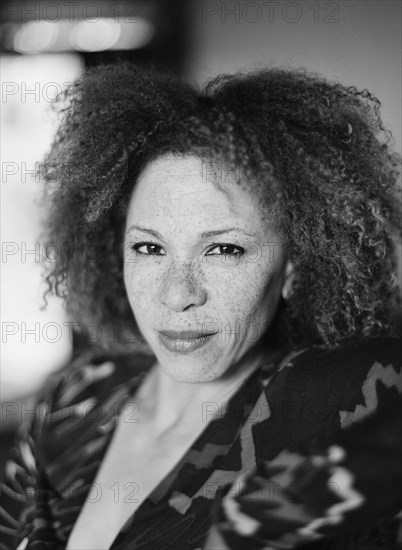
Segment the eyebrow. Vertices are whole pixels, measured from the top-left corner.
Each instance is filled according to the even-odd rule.
[[[253,234],[248,232],[241,228],[235,227],[223,228],[225,229],[207,231],[200,234],[200,239],[206,239],[214,236],[219,235],[233,231],[238,231],[243,233],[251,237],[255,237],[255,233]],[[128,228],[127,232],[133,230],[137,230],[151,235],[160,240],[164,240],[162,236],[156,231],[152,229],[133,224]]]

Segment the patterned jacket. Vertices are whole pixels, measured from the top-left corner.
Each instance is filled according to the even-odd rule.
[[[400,398],[401,342],[395,338],[373,338],[349,342],[334,350],[319,346],[284,354],[279,352],[250,376],[226,404],[206,403],[203,413],[214,415],[193,445],[127,521],[110,547],[114,550],[190,550],[295,548],[328,549],[391,549],[400,547],[398,512],[401,508],[401,432]],[[57,550],[65,548],[70,532],[88,495],[121,413],[135,421],[136,409],[130,404],[154,358],[140,354],[112,356],[88,350],[50,378],[38,396],[33,420],[20,431],[6,467],[5,481],[2,485],[2,550]],[[15,518],[9,513],[10,503],[19,508]]]

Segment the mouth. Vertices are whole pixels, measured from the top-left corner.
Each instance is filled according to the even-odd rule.
[[[179,353],[183,354],[190,353],[206,345],[217,333],[209,333],[198,331],[160,331],[158,335],[160,341],[167,350],[175,353]]]
[[[159,331],[162,335],[172,339],[183,339],[183,340],[187,339],[191,340],[192,339],[199,338],[216,334],[216,332],[209,332],[196,330],[192,331],[193,330],[185,331],[175,331],[168,330],[164,331]]]

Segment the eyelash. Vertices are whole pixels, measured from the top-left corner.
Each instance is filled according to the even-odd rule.
[[[209,251],[213,250],[218,247],[222,248],[227,247],[231,248],[236,249],[236,252],[219,254],[208,254],[206,255],[219,256],[241,257],[244,254],[245,250],[241,247],[228,243],[213,243]],[[132,249],[137,253],[146,256],[163,256],[166,254],[150,254],[142,252],[141,253],[139,249],[143,246],[152,246],[157,248],[162,249],[162,247],[154,243],[150,242],[139,242],[132,246]]]
[[[244,254],[245,250],[241,247],[228,243],[214,243],[211,248],[210,251],[218,247],[222,248],[227,247],[235,249],[237,252],[233,253],[215,254],[207,254],[210,255],[221,255],[235,257],[240,257]]]

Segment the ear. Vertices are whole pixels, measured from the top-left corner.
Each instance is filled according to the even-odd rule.
[[[295,276],[294,268],[293,265],[290,260],[287,260],[285,268],[283,285],[282,288],[282,296],[285,301],[291,296],[292,292],[292,286]]]

